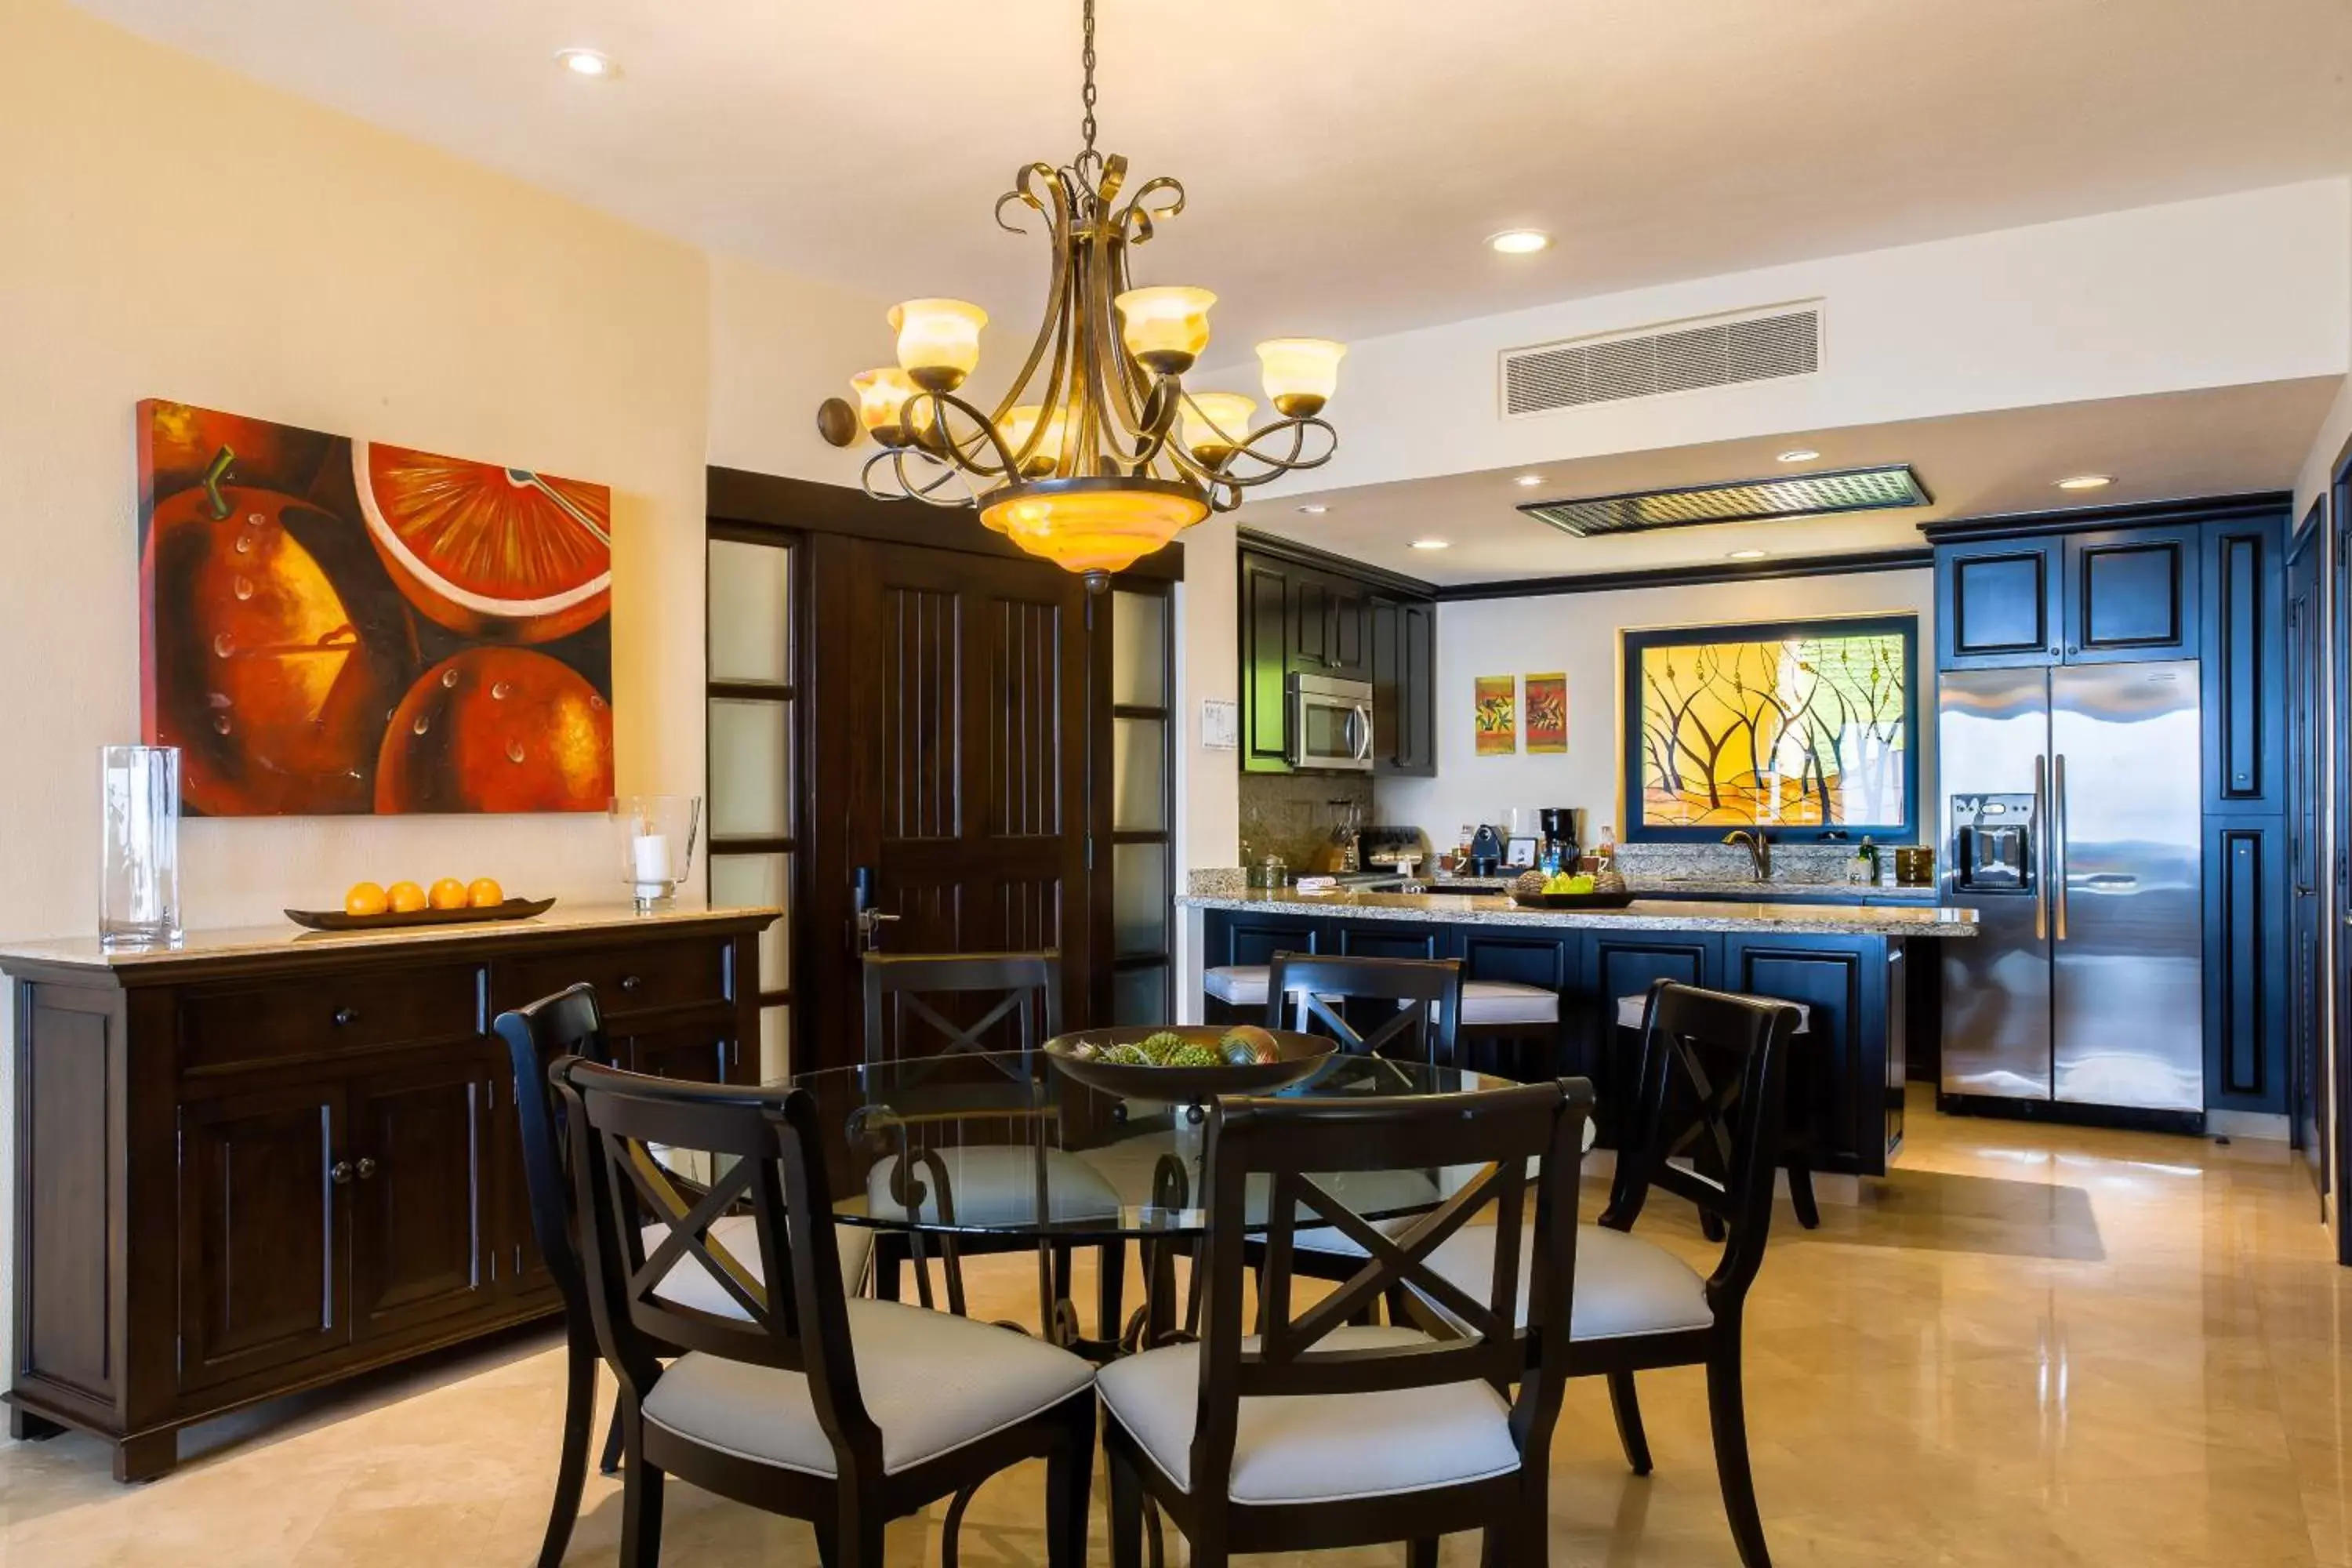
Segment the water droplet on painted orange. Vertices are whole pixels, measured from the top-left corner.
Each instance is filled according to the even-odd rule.
[[[459,683],[460,674],[457,668],[453,668],[444,671],[441,678],[441,683],[445,689],[454,689]]]
[[[505,748],[506,755],[510,763],[520,763],[524,759],[525,752],[520,742],[510,740]]]
[[[207,705],[215,710],[225,710],[232,707],[232,699],[225,693],[214,691],[207,694]]]
[[[242,602],[251,599],[255,592],[255,585],[250,579],[239,574],[233,579],[233,591],[236,598]]]
[[[234,642],[230,633],[223,632],[216,635],[213,641],[212,647],[216,657],[224,658],[230,657],[234,649]]]
[[[490,692],[491,698],[495,700],[504,700],[511,695],[513,689],[510,682],[500,680],[494,683]]]
[[[411,727],[413,733],[421,736],[428,732],[430,722],[429,716],[421,714],[414,720]]]
[[[604,700],[599,695],[591,695],[590,705],[593,710],[603,710],[606,706]]]
[[[247,521],[247,525],[251,527],[260,527],[266,524],[266,517],[260,512],[257,511],[248,514]]]
[[[226,735],[231,732],[232,723],[228,715],[225,713],[215,714],[212,722],[212,728],[218,734]]]
[[[250,535],[239,534],[235,542],[235,552],[240,554],[249,553],[252,548],[252,540]]]

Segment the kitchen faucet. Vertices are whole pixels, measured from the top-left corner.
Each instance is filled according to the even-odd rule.
[[[1764,829],[1759,827],[1753,829],[1735,830],[1727,834],[1722,841],[1726,845],[1740,845],[1747,848],[1750,858],[1753,878],[1758,883],[1769,880],[1771,875],[1770,841]]]

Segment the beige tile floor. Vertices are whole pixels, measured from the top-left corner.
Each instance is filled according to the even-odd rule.
[[[2304,1169],[2281,1147],[1937,1119],[1916,1104],[1901,1173],[1808,1235],[1782,1216],[1749,1312],[1748,1384],[1758,1493],[1780,1564],[2352,1567],[2352,1476],[2345,1442],[2352,1408],[2352,1275],[2335,1268]],[[541,1336],[190,1435],[181,1471],[144,1489],[116,1488],[99,1446],[79,1436],[0,1447],[0,1563],[11,1567],[525,1564],[540,1537],[560,1410],[560,1357]],[[1553,1469],[1554,1564],[1733,1565],[1715,1485],[1699,1373],[1672,1371],[1642,1384],[1657,1471],[1642,1480],[1624,1470],[1601,1387],[1579,1384],[1569,1396]],[[665,1560],[682,1564],[814,1563],[807,1530],[672,1485]],[[1040,1473],[1019,1470],[983,1489],[965,1527],[963,1561],[979,1568],[1041,1562]],[[593,1478],[571,1562],[612,1562],[619,1509],[615,1485]],[[893,1563],[938,1561],[937,1517],[893,1528]],[[978,1310],[1018,1311],[1027,1274],[1001,1261]],[[1402,1562],[1401,1549],[1316,1557],[1333,1567]],[[1699,1256],[1696,1229],[1662,1213],[1656,1231]],[[1448,1541],[1448,1564],[1475,1563],[1475,1541]]]

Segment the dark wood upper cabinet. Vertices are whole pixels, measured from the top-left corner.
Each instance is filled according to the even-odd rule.
[[[1948,668],[1995,668],[2051,662],[2060,656],[2060,555],[2054,541],[2006,540],[1938,549],[1937,556],[1939,664]]]
[[[1370,595],[1363,587],[1337,580],[1326,585],[1328,623],[1327,673],[1340,679],[1369,680],[1371,675],[1371,650],[1370,630]]]
[[[1334,646],[1331,586],[1322,575],[1301,570],[1290,574],[1291,595],[1288,616],[1291,636],[1287,669],[1291,673],[1324,674],[1332,671]]]
[[[1244,547],[1239,560],[1239,620],[1244,771],[1264,773],[1290,772],[1288,679],[1297,673],[1366,681],[1373,687],[1376,772],[1381,774],[1425,774],[1434,772],[1434,604],[1390,585]]]
[[[2284,565],[2284,518],[2239,520],[2207,531],[2202,541],[2202,680],[2207,810],[2228,813],[2275,814],[2285,807],[2287,703],[2284,701],[2286,661],[2286,574]]]
[[[2120,662],[2196,656],[2199,646],[2199,529],[2189,526],[2071,534],[2064,538],[2064,658],[2067,663]]]
[[[1244,552],[1239,563],[1243,769],[1247,772],[1281,773],[1288,771],[1286,680],[1289,670],[1292,610],[1291,585],[1287,565]]]

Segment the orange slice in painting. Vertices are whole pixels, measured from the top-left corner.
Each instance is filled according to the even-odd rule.
[[[611,582],[609,488],[354,438],[352,445],[355,485],[372,543],[405,597],[425,616],[463,636],[487,641],[540,643],[568,636],[607,614]]]

